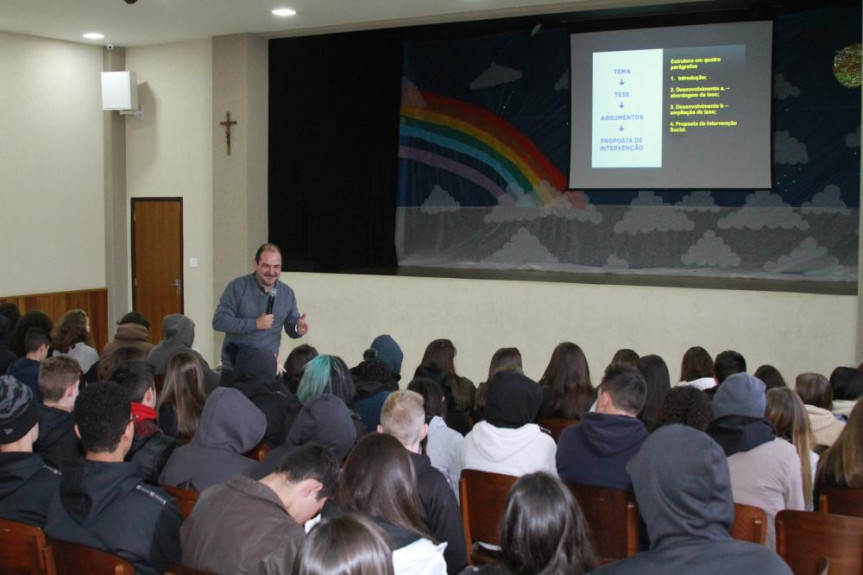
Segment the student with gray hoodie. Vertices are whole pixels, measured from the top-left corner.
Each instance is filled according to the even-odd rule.
[[[640,513],[646,524],[650,540],[650,550],[621,561],[593,570],[593,575],[681,575],[695,573],[702,575],[722,575],[728,573],[756,573],[760,575],[791,575],[791,570],[774,552],[760,545],[733,539],[728,532],[735,517],[729,470],[722,448],[704,433],[680,424],[662,426],[650,435],[637,455],[630,460],[627,469],[631,476]]]
[[[195,336],[195,324],[191,319],[181,314],[170,314],[163,318],[163,340],[151,350],[147,358],[148,363],[152,365],[156,376],[165,376],[169,359],[176,353],[182,351],[187,351],[195,355],[204,374],[204,387],[207,394],[211,393],[219,384],[220,377],[218,373],[212,370],[209,365],[200,353],[192,348]]]
[[[222,483],[237,475],[248,475],[258,466],[257,462],[242,455],[255,447],[263,439],[267,423],[264,414],[238,390],[229,388],[218,388],[207,398],[197,431],[190,442],[174,451],[159,477],[159,484],[200,491],[216,484]]]

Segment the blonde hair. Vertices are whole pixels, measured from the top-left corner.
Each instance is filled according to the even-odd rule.
[[[167,366],[163,391],[158,399],[156,409],[160,409],[164,404],[172,404],[175,412],[178,438],[191,438],[197,430],[199,421],[206,399],[203,386],[203,373],[196,357],[191,352],[181,351],[170,357]]]
[[[791,442],[796,449],[800,462],[803,490],[807,509],[812,505],[813,491],[813,484],[810,454],[815,443],[808,416],[803,402],[796,392],[787,387],[781,387],[768,390],[767,397],[765,416],[775,427],[777,435]]]
[[[384,432],[396,438],[405,446],[413,445],[421,440],[423,426],[425,422],[424,398],[419,393],[407,390],[399,390],[390,394],[385,401],[381,409],[380,425]]]
[[[839,486],[855,488],[863,488],[863,401],[858,400],[842,432],[834,444],[822,455],[818,466],[816,483],[819,488],[823,486]]]

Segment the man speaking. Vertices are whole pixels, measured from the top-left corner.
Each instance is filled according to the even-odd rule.
[[[305,313],[299,314],[294,291],[280,280],[282,257],[279,246],[267,242],[258,248],[253,263],[255,272],[234,279],[226,286],[212,320],[213,329],[226,334],[222,347],[221,356],[223,368],[232,368],[226,349],[232,342],[242,347],[251,347],[269,350],[278,355],[282,325],[290,338],[299,338],[306,334],[309,328]]]

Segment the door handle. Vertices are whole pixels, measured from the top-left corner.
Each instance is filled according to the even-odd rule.
[[[171,284],[170,285],[174,287],[176,290],[176,294],[182,294],[182,280],[180,279],[175,279],[175,281]]]

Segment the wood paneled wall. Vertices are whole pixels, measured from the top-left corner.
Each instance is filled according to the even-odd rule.
[[[40,310],[46,314],[56,323],[67,310],[74,309],[84,309],[90,318],[94,346],[100,353],[109,340],[108,332],[107,287],[98,289],[13,296],[0,296],[0,302],[12,302],[18,305],[21,315],[31,310]]]

